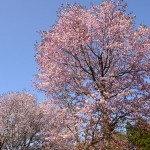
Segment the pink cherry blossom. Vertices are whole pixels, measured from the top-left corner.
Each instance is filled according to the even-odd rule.
[[[124,124],[128,120],[135,121],[137,118],[142,116],[147,118],[149,113],[149,92],[150,52],[150,27],[142,26],[135,30],[134,21],[134,16],[130,15],[126,12],[126,5],[120,0],[117,4],[112,0],[103,2],[101,5],[95,5],[88,9],[78,4],[71,6],[69,5],[61,11],[58,22],[48,31],[42,33],[42,40],[37,47],[37,53],[36,58],[39,65],[39,74],[36,79],[36,85],[38,89],[51,96],[62,108],[67,110],[67,114],[69,118],[67,126],[74,137],[74,143],[78,149],[94,148],[96,145],[100,149],[112,149],[112,143],[117,144],[117,132]],[[117,145],[121,145],[119,141]]]

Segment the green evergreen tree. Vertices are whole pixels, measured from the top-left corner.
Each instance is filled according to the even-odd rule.
[[[133,125],[128,122],[126,127],[127,131],[127,137],[129,141],[129,143],[133,145],[133,146],[137,146],[137,148],[139,148],[141,150],[150,150],[150,124],[149,124],[143,120],[141,119],[137,121],[138,122]]]

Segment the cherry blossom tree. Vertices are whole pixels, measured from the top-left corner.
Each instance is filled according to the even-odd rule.
[[[73,143],[72,133],[71,133],[67,127],[67,120],[70,118],[66,115],[66,111],[65,109],[61,109],[55,102],[51,100],[51,101],[46,100],[45,102],[40,103],[40,110],[42,111],[43,115],[43,119],[44,125],[42,128],[43,137],[45,141],[44,146],[44,150],[57,150],[55,149],[62,150],[68,150],[72,149]]]
[[[70,115],[66,116],[66,110],[61,108],[56,104],[52,101],[43,101],[39,103],[37,102],[36,97],[25,91],[21,93],[17,92],[11,92],[4,94],[0,96],[0,150],[26,150],[24,149],[33,150],[57,150],[55,149],[63,150],[70,150],[73,145],[73,136],[67,127],[67,120],[69,120],[69,116]]]
[[[126,121],[133,121],[140,117],[148,119],[149,110],[150,86],[149,82],[150,64],[150,28],[142,25],[135,29],[134,15],[126,13],[127,4],[120,0],[117,3],[112,0],[106,0],[100,5],[94,5],[89,8],[85,8],[78,4],[71,6],[69,4],[61,10],[58,21],[50,30],[41,32],[42,40],[37,46],[37,50],[36,59],[39,65],[39,73],[36,77],[36,85],[39,90],[51,96],[66,112],[69,117],[66,127],[70,130],[74,138],[74,144],[77,149],[100,149],[121,149],[118,145],[126,146],[126,140],[120,141],[118,135],[118,131],[125,125]]]
[[[18,93],[20,92],[10,92],[0,96],[0,149],[3,150],[15,150],[32,149],[37,150],[42,148],[42,145],[44,141],[42,138],[42,133],[41,131],[43,124],[41,119],[43,115],[42,114],[39,109],[38,104],[35,97],[32,95],[26,92]]]

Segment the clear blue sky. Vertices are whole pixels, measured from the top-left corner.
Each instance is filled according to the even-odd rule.
[[[37,71],[37,65],[34,58],[35,52],[34,45],[36,41],[40,41],[40,37],[37,31],[42,30],[48,30],[50,26],[54,24],[57,19],[57,12],[61,5],[67,2],[64,0],[0,0],[0,94],[4,93],[8,91],[20,91],[24,89],[31,92],[31,93],[36,94],[41,100],[45,95],[36,92],[36,91],[32,86],[32,82],[33,78]],[[141,23],[145,24],[150,26],[150,0],[126,0],[129,4],[128,10],[133,12],[137,17],[136,20],[137,26]],[[102,0],[67,0],[71,3],[78,2],[88,7],[91,1],[95,4],[99,4]]]

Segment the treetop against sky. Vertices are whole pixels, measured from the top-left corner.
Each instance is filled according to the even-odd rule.
[[[148,122],[150,111],[149,99],[150,95],[150,81],[149,77],[150,65],[150,28],[148,23],[145,23],[144,18],[136,18],[130,11],[131,6],[136,7],[133,11],[137,9],[139,15],[149,9],[143,9],[143,12],[139,11],[143,3],[134,2],[129,1],[130,7],[122,0],[106,0],[104,1],[93,1],[94,5],[90,5],[89,1],[81,1],[81,4],[70,1],[59,9],[58,6],[63,2],[59,1],[50,4],[52,10],[49,10],[49,1],[41,2],[38,1],[29,3],[17,1],[9,6],[4,3],[1,10],[12,10],[12,14],[7,12],[8,17],[3,18],[2,26],[4,30],[0,36],[2,43],[2,63],[0,63],[3,67],[2,71],[1,92],[8,90],[22,90],[23,86],[32,93],[36,93],[33,89],[31,80],[33,80],[35,88],[46,95],[50,95],[51,101],[37,103],[36,98],[27,92],[12,92],[1,95],[0,100],[2,109],[0,109],[1,116],[2,138],[1,146],[7,146],[14,147],[12,136],[18,138],[18,136],[28,133],[29,137],[23,139],[23,146],[28,147],[32,141],[33,136],[44,144],[49,149],[65,149],[84,150],[127,149],[134,149],[136,145],[131,145],[125,132],[125,126],[128,122],[137,127],[145,129],[144,124],[136,124],[139,119]],[[20,134],[11,128],[18,129],[18,124],[21,129]],[[10,130],[5,130],[5,125],[9,126],[10,123]],[[28,126],[26,132],[24,132],[24,125]],[[148,17],[146,12],[143,16]],[[39,31],[37,35],[34,30]],[[31,111],[36,112],[31,115]],[[38,146],[43,146],[39,142]],[[144,6],[147,7],[145,0]],[[40,98],[43,96],[37,94]],[[58,15],[55,10],[59,11]],[[10,145],[9,139],[12,141]],[[34,48],[32,46],[36,43]],[[32,132],[29,130],[33,128]]]
[[[0,94],[9,91],[20,91],[25,88],[36,94],[37,94],[36,90],[33,88],[31,80],[32,80],[37,71],[37,67],[34,56],[36,52],[34,46],[35,42],[40,40],[40,36],[37,32],[41,30],[46,30],[50,29],[50,26],[54,24],[58,18],[57,17],[57,12],[62,4],[66,5],[66,1],[62,0],[55,1],[47,0],[42,1],[40,0],[25,1],[15,0],[11,1],[11,0],[0,1],[0,17],[1,21],[0,28],[0,48],[1,46],[0,55],[0,66],[1,70],[0,87]],[[149,26],[150,24],[149,16],[150,12],[149,5],[150,7],[150,0],[127,0],[129,6],[128,9],[129,12],[133,11],[133,13],[137,16],[135,20],[137,26],[141,23],[145,24]],[[86,0],[81,0],[83,1],[77,0],[75,1],[71,0],[67,1],[72,4],[78,2],[85,6],[89,7],[90,3],[96,4],[100,4],[102,0],[92,0],[94,1]],[[42,94],[38,94],[39,98],[44,96]]]
[[[36,76],[35,84],[38,89],[46,94],[50,95],[53,100],[66,111],[66,114],[69,118],[65,120],[70,131],[66,133],[66,141],[71,133],[78,149],[88,149],[97,147],[101,150],[108,149],[118,149],[118,145],[123,147],[119,149],[127,149],[128,145],[125,140],[121,141],[118,136],[118,131],[125,129],[124,126],[127,121],[134,123],[140,118],[149,119],[148,116],[150,112],[149,98],[150,94],[150,82],[149,78],[150,66],[150,28],[144,25],[137,25],[137,29],[135,26],[134,16],[126,11],[127,5],[120,0],[118,4],[111,0],[107,1],[103,1],[100,5],[93,5],[89,8],[84,7],[79,4],[69,5],[69,4],[61,9],[58,21],[48,30],[41,32],[41,40],[36,46],[36,59],[39,66],[39,72]]]

